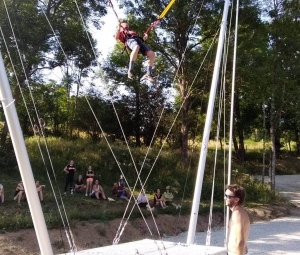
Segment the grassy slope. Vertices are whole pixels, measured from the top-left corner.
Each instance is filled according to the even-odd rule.
[[[58,211],[57,203],[62,210],[62,203],[60,199],[64,184],[64,175],[62,170],[70,159],[74,159],[77,167],[77,173],[84,174],[88,165],[91,164],[96,172],[96,177],[104,187],[107,195],[111,195],[112,184],[117,181],[120,174],[120,168],[124,172],[130,186],[134,185],[136,174],[136,170],[126,147],[120,144],[115,144],[111,147],[119,163],[119,167],[106,144],[92,144],[85,140],[67,141],[59,139],[49,138],[47,141],[53,167],[53,172],[48,159],[45,163],[51,177],[58,202],[55,201],[46,172],[46,168],[43,163],[35,140],[29,139],[26,142],[35,178],[40,180],[42,184],[46,184],[45,195],[45,203],[43,209],[48,228],[62,227],[62,223]],[[181,152],[164,149],[152,169],[159,148],[152,150],[148,158],[144,162],[144,158],[147,148],[131,150],[138,172],[144,163],[141,179],[145,180],[151,170],[147,185],[147,192],[152,199],[154,189],[159,188],[163,190],[166,185],[171,185],[175,194],[177,203],[183,199],[183,207],[182,214],[189,214],[198,160],[199,151],[195,151],[192,156],[191,165],[187,168],[182,166],[179,161]],[[246,162],[242,164],[233,161],[233,168],[232,182],[237,182],[245,186],[248,192],[247,199],[248,206],[257,206],[257,203],[275,203],[281,200],[277,195],[270,191],[268,187],[252,179],[252,175],[261,173],[262,165],[261,143],[248,142],[247,147],[247,155]],[[0,207],[0,230],[4,231],[30,227],[32,226],[31,216],[27,203],[23,202],[20,207],[13,199],[13,193],[20,176],[15,164],[11,163],[1,167],[0,176],[0,183],[4,184],[6,195],[6,203]],[[62,198],[69,220],[85,220],[92,221],[96,220],[107,221],[114,218],[122,217],[127,203],[118,199],[115,203],[104,201],[99,202],[81,194],[72,195],[64,196]],[[212,174],[214,158],[214,151],[208,151],[207,164],[203,186],[200,211],[208,211],[212,184]],[[223,210],[223,192],[224,174],[222,169],[226,169],[227,164],[221,157],[217,161],[214,200],[215,210]],[[291,153],[283,152],[282,159],[277,161],[277,174],[292,174],[299,173],[299,159]],[[138,210],[134,209],[131,218],[140,217]],[[47,159],[47,154],[43,143],[41,140],[41,149]],[[162,213],[172,214],[177,212],[166,210]]]

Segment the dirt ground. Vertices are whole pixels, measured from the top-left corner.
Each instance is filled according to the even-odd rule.
[[[120,243],[137,240],[145,238],[154,238],[158,240],[159,236],[167,236],[176,235],[182,232],[187,231],[189,223],[189,215],[183,216],[177,216],[166,214],[157,214],[155,218],[156,226],[149,212],[145,212],[147,216],[146,220],[152,234],[152,237],[148,228],[142,218],[135,219],[128,222],[120,239]],[[95,222],[80,222],[73,224],[72,231],[77,249],[81,250],[103,246],[110,245],[114,239],[116,232],[120,225],[121,219],[115,219],[115,220],[103,223]],[[26,229],[15,232],[8,232],[4,234],[0,234],[0,254],[5,255],[18,255],[22,254],[33,255],[40,254],[40,251],[34,229]],[[291,215],[296,215],[300,216],[300,210],[296,208],[287,208],[284,206],[260,206],[251,209],[247,209],[252,223],[260,221],[265,221],[280,217]],[[49,230],[49,234],[53,249],[55,254],[63,253],[69,251],[69,246],[64,229]],[[208,215],[202,215],[198,217],[197,231],[206,231],[208,226]],[[212,227],[220,227],[224,226],[224,217],[223,213],[213,213],[213,223]]]

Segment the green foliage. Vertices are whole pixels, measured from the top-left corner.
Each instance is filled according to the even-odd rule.
[[[201,127],[204,123],[213,57],[206,59],[191,91],[189,89],[199,66],[199,60],[203,60],[219,27],[222,1],[207,1],[198,18],[198,10],[203,4],[199,1],[177,1],[161,24],[160,29],[151,32],[148,42],[157,54],[154,72],[159,76],[156,89],[139,81],[143,73],[143,58],[139,57],[135,65],[137,80],[128,81],[126,74],[128,56],[120,54],[122,46],[118,45],[103,66],[103,71],[127,141],[137,146],[129,153],[124,143],[123,133],[117,122],[111,103],[93,90],[92,84],[87,97],[79,94],[80,78],[91,74],[91,66],[95,64],[95,59],[82,23],[78,20],[77,11],[72,1],[48,2],[54,6],[47,8],[49,17],[54,26],[67,58],[55,41],[54,36],[36,2],[26,0],[9,2],[9,12],[14,13],[13,26],[18,28],[18,39],[26,64],[26,74],[29,78],[40,116],[46,120],[47,125],[45,131],[52,161],[42,162],[36,142],[40,142],[40,150],[47,156],[45,141],[41,138],[32,138],[32,129],[24,105],[16,103],[29,154],[34,176],[49,187],[46,169],[53,180],[56,176],[55,190],[62,189],[64,181],[63,167],[74,158],[78,174],[85,174],[88,165],[92,165],[98,179],[110,195],[112,183],[117,181],[122,169],[130,186],[135,184],[137,174],[142,168],[141,179],[145,180],[151,171],[146,187],[150,197],[158,187],[163,191],[166,185],[171,185],[177,203],[184,200],[183,212],[188,214],[194,190],[198,158],[198,151],[189,154],[189,165],[182,164],[182,136],[186,134],[184,143],[188,145],[189,139],[196,143],[200,140]],[[299,14],[298,1],[281,1],[282,5],[273,6],[269,13],[270,19],[263,22],[257,1],[243,1],[240,16],[236,92],[236,135],[242,143],[245,136],[259,142],[263,137],[264,131],[269,129],[272,118],[276,117],[276,134],[294,149],[294,141],[299,141],[299,51]],[[245,141],[246,155],[244,163],[233,162],[233,181],[246,186],[248,193],[247,201],[267,203],[281,199],[266,186],[250,177],[261,173],[262,147],[252,148],[259,143]],[[123,215],[124,203],[99,203],[83,196],[63,197],[71,220],[91,221],[96,220],[106,221]],[[132,29],[142,34],[150,21],[155,19],[169,1],[147,1],[141,7],[130,1],[123,1]],[[15,185],[20,178],[11,144],[0,147],[0,176],[8,194],[13,194]],[[6,204],[1,212],[0,229],[15,229],[33,226],[25,203],[19,207],[12,201]],[[100,26],[100,17],[106,13],[105,2],[81,0],[80,9],[87,23],[92,22],[96,27]],[[213,183],[214,155],[213,150],[208,150],[207,164],[203,183],[201,211],[207,211]],[[68,66],[71,61],[77,75],[70,75],[67,70],[61,84],[43,82],[43,75],[34,68],[53,68],[57,66]],[[222,170],[226,167],[222,156],[218,156],[217,161],[214,194],[218,211],[222,208],[224,188],[224,175]],[[43,207],[47,225],[51,227],[60,227],[61,223],[56,210],[53,196],[47,187],[46,203]],[[296,161],[287,147],[282,150],[282,162],[276,166],[276,174],[299,173]],[[0,38],[1,47],[6,37],[13,60],[18,58],[15,47],[4,8],[0,8],[0,22],[4,32],[4,38]],[[7,54],[4,50],[4,59],[12,85],[16,85],[16,77],[25,89],[26,102],[30,99],[21,65],[16,65],[19,77],[14,76]],[[186,99],[183,118],[175,124],[166,142],[168,147],[156,157],[183,100]],[[154,138],[155,144],[145,160],[147,149],[143,147],[149,145],[162,109],[167,110]],[[175,105],[171,107],[164,92],[170,87],[176,87],[179,93]],[[85,99],[88,99],[103,129],[101,131]],[[70,88],[76,81],[77,96],[70,97]],[[112,144],[113,155],[105,141],[104,134]],[[173,77],[182,59],[182,63],[174,84]],[[218,130],[217,124],[213,120],[212,131]],[[33,105],[29,104],[30,114],[34,116]],[[119,91],[124,87],[127,94],[122,96]],[[133,217],[140,217],[139,211],[134,210]],[[262,111],[262,104],[267,106],[265,116]],[[181,124],[188,133],[181,133]],[[226,63],[231,66],[233,60],[229,58]],[[176,213],[169,208],[165,213]],[[68,137],[75,140],[68,140],[63,137]],[[230,77],[225,81],[230,84]],[[234,50],[229,47],[229,53]],[[53,55],[52,60],[47,57]],[[275,110],[277,115],[272,116]],[[264,127],[263,120],[267,123]]]

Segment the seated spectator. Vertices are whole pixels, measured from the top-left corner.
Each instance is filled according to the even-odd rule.
[[[104,199],[106,199],[106,197],[103,189],[101,185],[100,185],[98,180],[95,180],[95,184],[93,185],[93,189],[91,194],[90,197],[95,198],[97,198],[99,200],[101,196]]]
[[[157,191],[154,196],[154,206],[161,206],[163,209],[167,207],[163,199],[163,197],[160,191],[160,189],[157,189]]]
[[[146,194],[145,195],[145,191],[146,190],[142,189],[140,194],[139,195],[137,199],[137,203],[139,207],[144,208],[146,208],[151,211],[152,210],[154,210],[154,206],[153,208],[150,207],[148,198]]]
[[[17,186],[16,189],[14,196],[14,200],[17,200],[18,204],[19,205],[20,205],[20,201],[23,200],[27,199],[26,198],[25,190],[23,184],[23,183],[24,182],[20,181]]]
[[[4,188],[2,184],[0,184],[0,191],[1,203],[4,203]]]
[[[166,205],[170,205],[171,204],[177,208],[175,209],[181,208],[181,205],[178,205],[172,202],[174,197],[172,193],[170,191],[170,186],[167,186],[166,188],[166,192],[164,192],[163,197],[163,199]]]
[[[129,192],[128,188],[124,188],[122,191],[122,194],[121,192],[120,197],[122,199],[126,199],[124,200],[129,201],[130,194],[130,190]]]
[[[114,183],[112,191],[112,195],[115,196],[120,197],[120,195],[121,195],[123,191],[123,187],[119,186],[118,183]]]
[[[36,186],[39,198],[41,202],[42,204],[43,202],[43,193],[42,189],[45,188],[45,185],[40,185],[40,183],[37,179],[36,184]]]
[[[118,186],[124,188],[125,186],[125,180],[123,175],[120,175],[120,180],[119,178]]]
[[[166,190],[163,194],[163,199],[166,205],[170,205],[171,204],[174,197],[172,193],[170,191],[170,186],[168,186],[167,185]]]
[[[86,190],[86,185],[83,184],[83,180],[82,175],[79,175],[75,182],[75,192],[78,193],[84,193]]]

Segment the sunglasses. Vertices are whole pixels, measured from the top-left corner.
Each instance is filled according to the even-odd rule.
[[[235,198],[235,196],[231,196],[226,194],[224,194],[224,198],[225,196],[227,200],[228,199]]]

